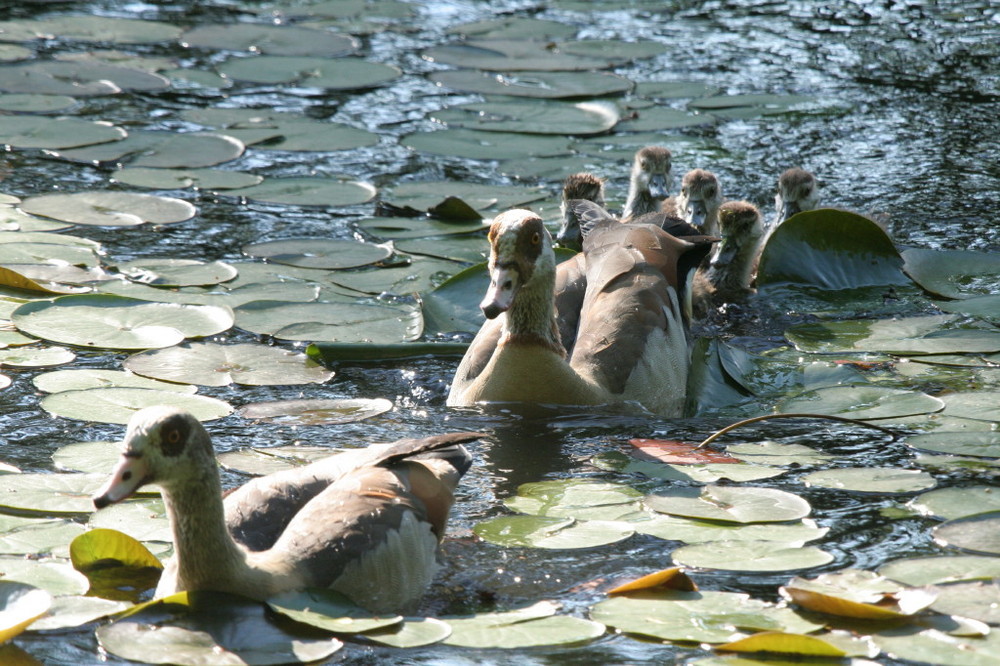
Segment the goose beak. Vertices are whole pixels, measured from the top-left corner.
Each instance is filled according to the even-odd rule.
[[[563,224],[556,237],[555,241],[561,247],[577,251],[581,251],[582,243],[581,230],[579,224],[574,221],[570,221],[564,220]]]
[[[649,192],[651,197],[657,199],[666,199],[669,195],[669,188],[665,174],[655,174],[650,177],[648,186]]]
[[[515,269],[504,267],[495,267],[492,272],[490,286],[480,306],[487,319],[493,319],[510,308],[519,287],[519,275]]]
[[[779,219],[783,222],[795,214],[802,211],[796,202],[787,202],[783,200],[779,210]]]
[[[95,508],[100,509],[123,500],[135,493],[149,478],[148,464],[142,456],[124,454],[113,472],[112,476],[93,498]]]
[[[688,203],[687,210],[688,214],[691,216],[690,223],[699,228],[703,227],[707,213],[706,207],[703,201],[699,200],[695,200]]]

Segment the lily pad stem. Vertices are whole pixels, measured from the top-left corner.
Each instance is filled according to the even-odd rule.
[[[694,448],[700,448],[707,445],[719,437],[742,426],[765,420],[780,418],[810,418],[831,420],[864,426],[884,432],[892,436],[893,440],[898,439],[902,434],[891,429],[860,420],[837,416],[811,413],[783,413],[779,414],[769,414],[742,420],[731,424],[715,432]]]

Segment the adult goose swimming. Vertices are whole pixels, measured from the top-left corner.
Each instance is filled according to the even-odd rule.
[[[128,424],[122,457],[109,480],[93,499],[98,509],[128,498],[146,483],[159,484],[173,533],[175,555],[167,562],[156,591],[158,597],[186,590],[216,590],[263,600],[278,593],[308,587],[333,588],[373,611],[403,610],[418,600],[437,569],[437,553],[458,481],[470,465],[470,455],[461,444],[478,438],[479,434],[455,433],[421,439],[406,439],[347,452],[298,468],[253,479],[223,499],[220,477],[210,438],[203,425],[188,412],[168,407],[149,407],[135,413]]]
[[[497,216],[489,229],[491,286],[480,306],[488,319],[468,349],[456,373],[447,402],[452,406],[468,406],[479,402],[514,401],[582,405],[636,402],[655,414],[677,417],[683,409],[689,361],[687,333],[682,313],[680,277],[700,262],[711,246],[710,242],[693,243],[675,238],[652,225],[611,222],[598,225],[585,237],[583,252],[556,267],[549,234],[538,215],[526,210],[509,210]]]

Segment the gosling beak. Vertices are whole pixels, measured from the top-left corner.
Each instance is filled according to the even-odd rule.
[[[556,243],[561,247],[577,251],[580,251],[582,247],[582,239],[580,226],[577,220],[565,220],[555,239]]]
[[[96,508],[100,509],[123,500],[135,493],[138,489],[149,480],[149,473],[148,464],[142,456],[123,454],[110,479],[98,492],[92,499]]]
[[[480,306],[487,319],[495,319],[499,314],[508,310],[513,302],[514,298],[519,287],[519,275],[515,269],[506,267],[495,267],[492,272],[490,286]]]
[[[706,207],[703,201],[699,200],[695,200],[688,203],[687,210],[688,213],[691,217],[690,223],[700,229],[703,227],[707,213]]]
[[[653,174],[649,180],[648,189],[651,197],[657,199],[666,199],[669,195],[669,185],[666,176],[663,174]]]
[[[790,202],[786,202],[783,200],[779,210],[779,219],[783,222],[795,214],[801,212],[801,210],[797,202],[794,201]]]

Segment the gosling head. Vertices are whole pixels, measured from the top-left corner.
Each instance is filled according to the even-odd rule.
[[[682,180],[680,195],[677,200],[678,213],[689,223],[700,228],[706,233],[714,234],[717,230],[706,227],[706,221],[712,222],[723,200],[718,179],[712,172],[702,169],[695,169],[686,173]]]
[[[818,203],[819,197],[818,183],[812,173],[798,167],[793,167],[782,173],[778,179],[778,186],[775,201],[777,216],[776,222],[780,223],[799,212],[815,209]]]
[[[561,227],[556,237],[556,243],[561,246],[578,251],[582,250],[582,233],[579,220],[568,203],[573,200],[588,200],[602,207],[605,206],[604,180],[588,172],[574,173],[565,179],[563,187],[560,208],[562,215]]]
[[[669,194],[669,190],[672,184],[672,154],[668,149],[660,146],[645,146],[636,152],[633,161],[631,176],[631,185],[647,193],[649,198],[663,201]]]
[[[551,246],[551,237],[538,215],[528,210],[514,209],[502,213],[495,217],[489,230],[490,254],[488,265],[491,282],[487,293],[480,306],[487,319],[493,319],[510,309],[519,293],[528,286],[546,279],[554,281],[555,258]]]

